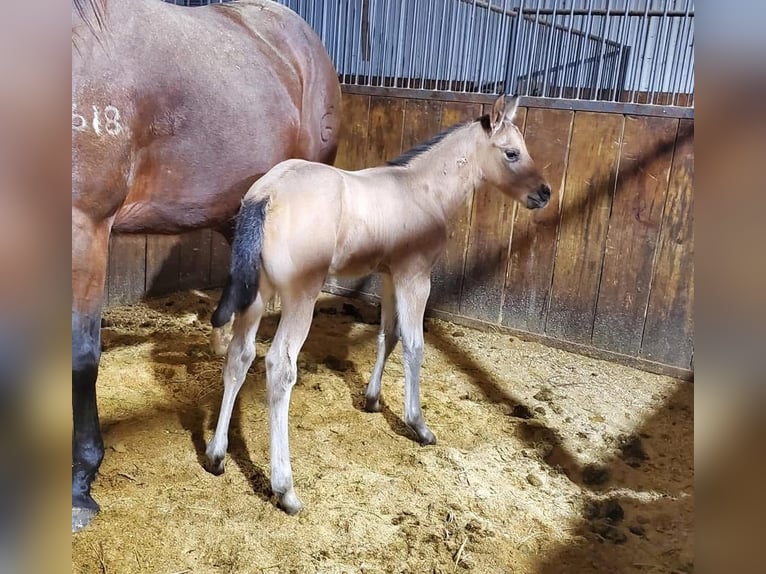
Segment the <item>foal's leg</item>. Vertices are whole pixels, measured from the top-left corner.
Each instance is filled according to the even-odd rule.
[[[380,407],[381,378],[386,360],[396,345],[399,337],[396,314],[396,304],[392,277],[388,274],[382,274],[381,304],[381,326],[378,338],[378,349],[376,362],[367,387],[365,409],[369,412],[380,412]]]
[[[245,380],[247,371],[254,360],[256,351],[255,339],[265,306],[262,292],[259,292],[253,304],[242,313],[235,316],[233,328],[233,337],[229,345],[224,368],[224,391],[216,431],[206,450],[207,462],[207,469],[212,473],[218,475],[224,473],[224,460],[228,444],[228,432],[232,411],[238,394]]]
[[[423,332],[424,311],[430,290],[430,275],[428,271],[395,278],[396,299],[402,343],[405,372],[405,423],[417,436],[421,445],[433,444],[437,441],[434,435],[426,425],[421,411],[419,385],[424,343]]]
[[[278,497],[277,505],[292,516],[301,510],[302,505],[294,491],[288,439],[288,418],[291,393],[297,377],[297,360],[299,352],[307,336],[311,323],[314,303],[321,287],[321,281],[315,290],[295,296],[283,294],[281,318],[275,337],[266,358],[267,382],[270,413],[270,453],[272,490]]]

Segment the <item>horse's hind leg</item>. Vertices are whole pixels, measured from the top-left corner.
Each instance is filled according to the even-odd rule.
[[[265,307],[262,290],[248,309],[241,313],[236,314],[232,331],[233,335],[227,354],[223,371],[224,385],[224,391],[218,420],[215,433],[208,445],[206,452],[207,462],[207,471],[217,475],[224,473],[224,460],[228,445],[228,431],[233,408],[238,394],[245,380],[247,371],[255,358],[256,350],[255,338]]]
[[[398,338],[398,328],[397,324],[395,294],[392,279],[389,274],[382,274],[381,304],[381,327],[378,339],[377,359],[367,387],[366,394],[365,409],[369,412],[380,412],[381,377],[386,360],[396,345]]]
[[[425,308],[430,290],[430,269],[411,275],[395,277],[395,286],[397,309],[399,317],[405,372],[405,423],[416,435],[421,444],[434,444],[437,440],[425,423],[420,404],[420,372],[422,361],[424,343],[423,332],[423,323]]]
[[[308,290],[297,296],[283,294],[281,319],[274,340],[266,357],[266,365],[270,415],[270,453],[272,490],[278,497],[277,505],[291,515],[300,511],[302,506],[294,490],[288,439],[288,417],[291,392],[297,378],[297,360],[299,352],[307,336],[311,323],[314,303],[321,287],[321,280],[315,289]]]

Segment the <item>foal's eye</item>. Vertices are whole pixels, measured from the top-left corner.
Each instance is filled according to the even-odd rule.
[[[517,161],[519,158],[520,154],[518,150],[514,149],[508,149],[504,151],[505,158],[509,160],[510,161]]]

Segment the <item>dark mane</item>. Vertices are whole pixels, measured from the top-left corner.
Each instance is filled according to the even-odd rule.
[[[405,166],[409,164],[412,159],[426,152],[432,148],[446,137],[458,129],[466,125],[467,122],[463,122],[451,126],[438,133],[426,141],[415,146],[394,159],[386,162],[389,166]]]

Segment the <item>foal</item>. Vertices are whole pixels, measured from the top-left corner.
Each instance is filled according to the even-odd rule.
[[[532,210],[547,205],[551,192],[527,151],[523,137],[512,121],[517,107],[517,98],[507,104],[503,95],[495,101],[491,115],[450,128],[386,166],[351,172],[302,160],[283,161],[252,186],[242,202],[232,249],[231,283],[213,317],[213,326],[220,326],[235,312],[233,334],[224,367],[224,393],[216,431],[207,448],[208,469],[215,474],[222,474],[232,407],[255,355],[255,337],[265,306],[276,293],[281,298],[281,319],[266,359],[270,420],[271,485],[279,506],[291,515],[302,509],[294,490],[288,443],[288,413],[291,390],[296,381],[298,355],[309,331],[315,301],[328,275],[361,276],[376,272],[382,273],[381,322],[377,358],[366,392],[366,411],[380,411],[381,374],[386,360],[401,336],[405,371],[405,422],[422,444],[435,444],[435,436],[426,425],[420,406],[419,379],[423,349],[423,317],[430,289],[430,271],[445,247],[448,220],[475,187],[493,186]]]

